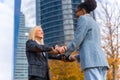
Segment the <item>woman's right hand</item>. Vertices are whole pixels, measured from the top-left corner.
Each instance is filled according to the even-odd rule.
[[[48,53],[55,54],[56,54],[56,55],[61,53],[56,49],[55,50],[52,46],[52,50]]]

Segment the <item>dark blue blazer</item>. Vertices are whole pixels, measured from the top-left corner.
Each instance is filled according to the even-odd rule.
[[[32,40],[28,40],[26,43],[26,54],[28,62],[28,75],[31,76],[38,76],[42,78],[49,77],[49,71],[48,62],[48,58],[52,59],[56,59],[60,60],[61,58],[58,56],[53,54],[47,53],[52,50],[52,48],[45,45],[41,45],[36,42],[37,41]],[[44,51],[45,55],[43,53]]]

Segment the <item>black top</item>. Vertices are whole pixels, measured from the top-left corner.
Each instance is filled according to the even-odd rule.
[[[57,55],[49,53],[48,52],[52,50],[52,48],[46,45],[41,45],[36,42],[37,41],[32,40],[28,40],[26,43],[26,54],[28,62],[28,75],[39,76],[39,77],[43,77],[43,78],[47,76],[46,73],[50,72],[47,70],[49,70],[48,63],[48,58],[51,59],[56,59],[61,60],[61,57]]]

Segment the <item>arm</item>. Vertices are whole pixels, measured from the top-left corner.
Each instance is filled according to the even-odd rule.
[[[48,58],[51,59],[58,60],[62,60],[62,57],[66,56],[64,54],[60,54],[56,55],[54,54],[48,53]]]
[[[75,57],[78,62],[80,62],[80,54],[74,54],[76,55],[72,57]]]
[[[45,45],[41,45],[37,43],[37,42],[32,40],[28,40],[26,43],[26,51],[39,52],[48,52],[52,50],[52,48]]]
[[[76,59],[79,63],[80,61],[80,55],[78,54],[74,54],[72,55],[66,56],[66,59],[64,60],[71,62],[76,61]]]
[[[86,20],[84,16],[80,16],[82,17],[79,17],[76,30],[74,37],[74,38],[67,46],[67,51],[65,53],[66,56],[70,55],[72,52],[78,48],[84,39],[86,35],[88,30],[87,29],[87,24]]]
[[[59,55],[52,54],[48,54],[48,58],[51,59],[58,60],[62,60],[66,62],[67,61],[68,62],[72,62],[76,60],[79,62],[80,62],[80,55],[79,54],[69,55],[71,56],[66,56],[63,54],[57,54]]]

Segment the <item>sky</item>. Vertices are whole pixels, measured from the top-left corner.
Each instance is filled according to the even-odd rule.
[[[25,23],[26,27],[31,27],[35,26],[36,23],[34,22],[36,21],[35,18],[36,20],[35,15],[36,15],[35,10],[35,0],[22,0],[21,5],[21,10],[23,13],[24,15],[25,13],[25,17],[26,25]]]
[[[13,68],[13,36],[14,24],[13,26],[14,21],[13,23],[14,19],[13,21],[14,17],[13,19],[14,13],[14,0],[0,0],[0,37],[1,35],[0,42],[0,46],[1,44],[0,49],[0,73],[1,71],[0,76],[0,80],[12,80]],[[26,25],[27,27],[31,27],[35,26],[35,0],[22,0],[22,3],[21,10],[25,15]],[[113,0],[102,0],[100,1],[104,1],[112,3],[112,1],[115,1]],[[119,4],[120,2],[120,0],[116,0],[118,1]],[[101,0],[97,0],[99,1]]]
[[[11,66],[13,66],[12,62],[13,58],[12,60],[13,47],[12,49],[13,43],[13,5],[12,7],[13,3],[13,0],[0,0],[0,37],[1,35],[0,42],[0,46],[1,44],[0,49],[0,80],[10,80],[12,79],[11,75],[12,77],[12,71],[13,67]]]
[[[0,46],[1,44],[0,49],[0,80],[12,80],[13,78],[13,42],[14,36],[13,38],[14,26],[14,19],[13,21],[14,17],[14,0],[0,0],[0,37],[1,35],[0,42]],[[34,6],[35,6],[34,2],[32,2],[36,0],[22,0],[22,2],[21,11],[25,14],[27,14],[26,19],[26,24],[27,22],[26,26],[30,27],[35,25],[35,12],[32,12],[36,9],[35,8]],[[30,3],[33,6],[29,7],[25,7],[28,6],[29,6]],[[33,7],[34,7],[33,9],[32,7]],[[31,12],[29,11],[33,11]]]

